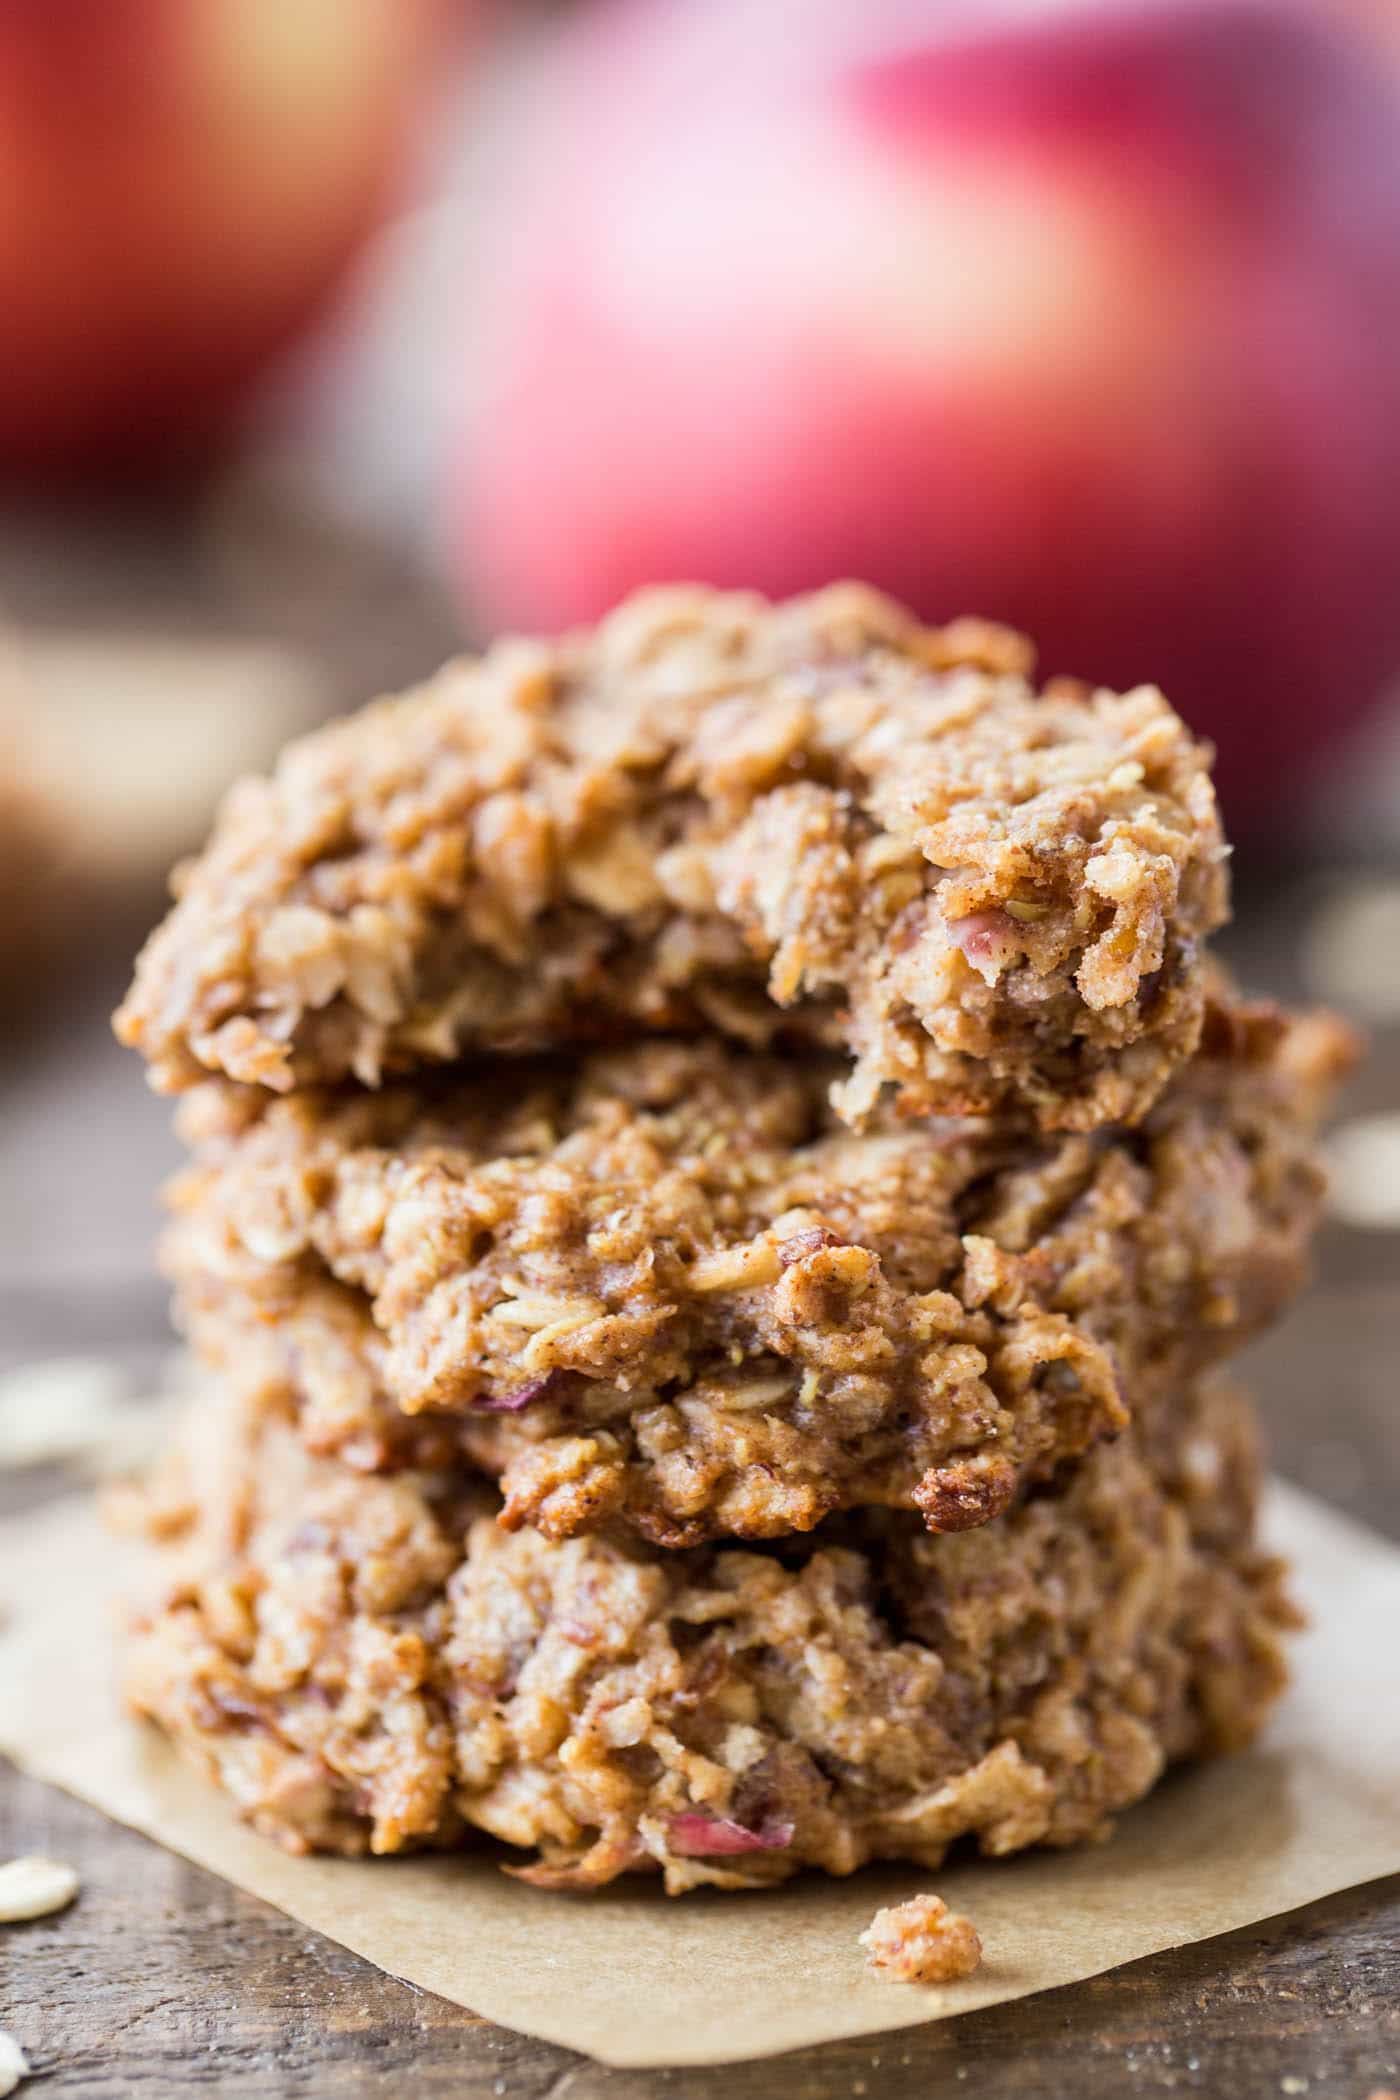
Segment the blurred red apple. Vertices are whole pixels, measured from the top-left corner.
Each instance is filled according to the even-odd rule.
[[[403,163],[406,135],[451,22],[472,10],[461,0],[0,0],[0,470],[148,463],[152,454],[190,450],[223,425],[262,366],[316,313],[385,207]]]
[[[1317,5],[1359,28],[1393,58],[1400,62],[1400,9],[1395,0],[1297,0],[1297,4]]]
[[[1021,623],[1040,640],[1044,668],[1122,683],[1155,678],[1219,745],[1232,806],[1259,800],[1400,664],[1400,103],[1387,72],[1314,12],[1241,0],[1121,0],[995,15],[922,0],[622,0],[567,33],[528,155],[537,181],[505,226],[504,259],[477,305],[492,316],[480,400],[447,503],[454,568],[468,599],[489,620],[548,630],[593,616],[639,581],[677,577],[786,592],[852,573],[886,586],[931,617],[978,611]]]

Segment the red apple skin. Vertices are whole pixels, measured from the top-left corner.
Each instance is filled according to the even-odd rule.
[[[1295,4],[1310,7],[1321,7],[1336,18],[1360,31],[1375,43],[1392,62],[1400,66],[1400,11],[1393,0],[1295,0]]]
[[[1224,0],[1080,8],[934,34],[935,9],[906,0],[706,0],[702,9],[650,0],[610,7],[567,42],[533,150],[538,180],[509,222],[509,257],[485,295],[494,316],[471,429],[446,496],[449,557],[470,607],[485,621],[548,631],[593,618],[637,583],[679,577],[785,593],[851,574],[882,584],[932,618],[974,610],[1014,621],[1039,639],[1043,667],[1121,684],[1156,679],[1218,747],[1230,811],[1256,813],[1400,663],[1400,96],[1348,37],[1301,10]]]
[[[387,205],[403,165],[406,134],[434,65],[465,11],[461,0],[0,0],[0,316],[0,470],[10,475],[155,466],[163,456],[194,454],[226,424],[268,361],[318,315]]]

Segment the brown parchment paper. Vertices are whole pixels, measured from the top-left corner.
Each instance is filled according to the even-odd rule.
[[[290,1859],[242,1827],[221,1800],[148,1730],[120,1718],[113,1695],[109,1626],[128,1551],[106,1538],[85,1505],[6,1525],[0,1538],[0,1746],[30,1773],[63,1787],[396,1974],[501,2023],[624,2067],[686,2066],[731,2061],[954,2015],[1076,1980],[1169,1946],[1194,1942],[1400,1868],[1400,1551],[1290,1488],[1274,1489],[1268,1534],[1292,1558],[1313,1629],[1297,1643],[1295,1684],[1260,1749],[1170,1778],[1103,1846],[943,1870],[872,1870],[841,1883],[810,1876],[772,1893],[665,1898],[640,1881],[584,1896],[533,1892],[500,1873],[491,1854],[364,1862]],[[877,1905],[931,1886],[976,1920],[986,1948],[984,1967],[967,1982],[929,1990],[889,1983],[866,1972],[856,1938]]]

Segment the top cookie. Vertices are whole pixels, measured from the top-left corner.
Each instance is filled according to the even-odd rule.
[[[846,584],[784,605],[689,587],[641,592],[591,631],[552,645],[512,640],[289,747],[271,780],[245,780],[230,793],[208,850],[178,879],[179,902],[145,948],[116,1032],[148,1057],[156,1086],[175,1091],[213,1071],[279,1091],[353,1076],[366,1083],[465,1053],[705,1028],[760,1045],[780,1041],[843,1049],[853,1061],[836,1106],[858,1124],[888,1087],[906,1112],[1029,1113],[1042,1127],[1078,1129],[1139,1119],[1198,1042],[1203,1005],[1201,943],[1226,915],[1225,853],[1203,747],[1152,687],[1124,694],[1028,682],[1029,645],[979,621],[930,630],[879,594]]]

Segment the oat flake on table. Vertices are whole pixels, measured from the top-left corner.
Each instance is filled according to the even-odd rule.
[[[0,1866],[0,1924],[35,1919],[65,1908],[77,1895],[80,1877],[68,1864],[36,1855],[14,1858]]]
[[[0,2096],[11,2094],[29,2074],[30,2065],[22,2049],[10,2034],[0,2030]]]

